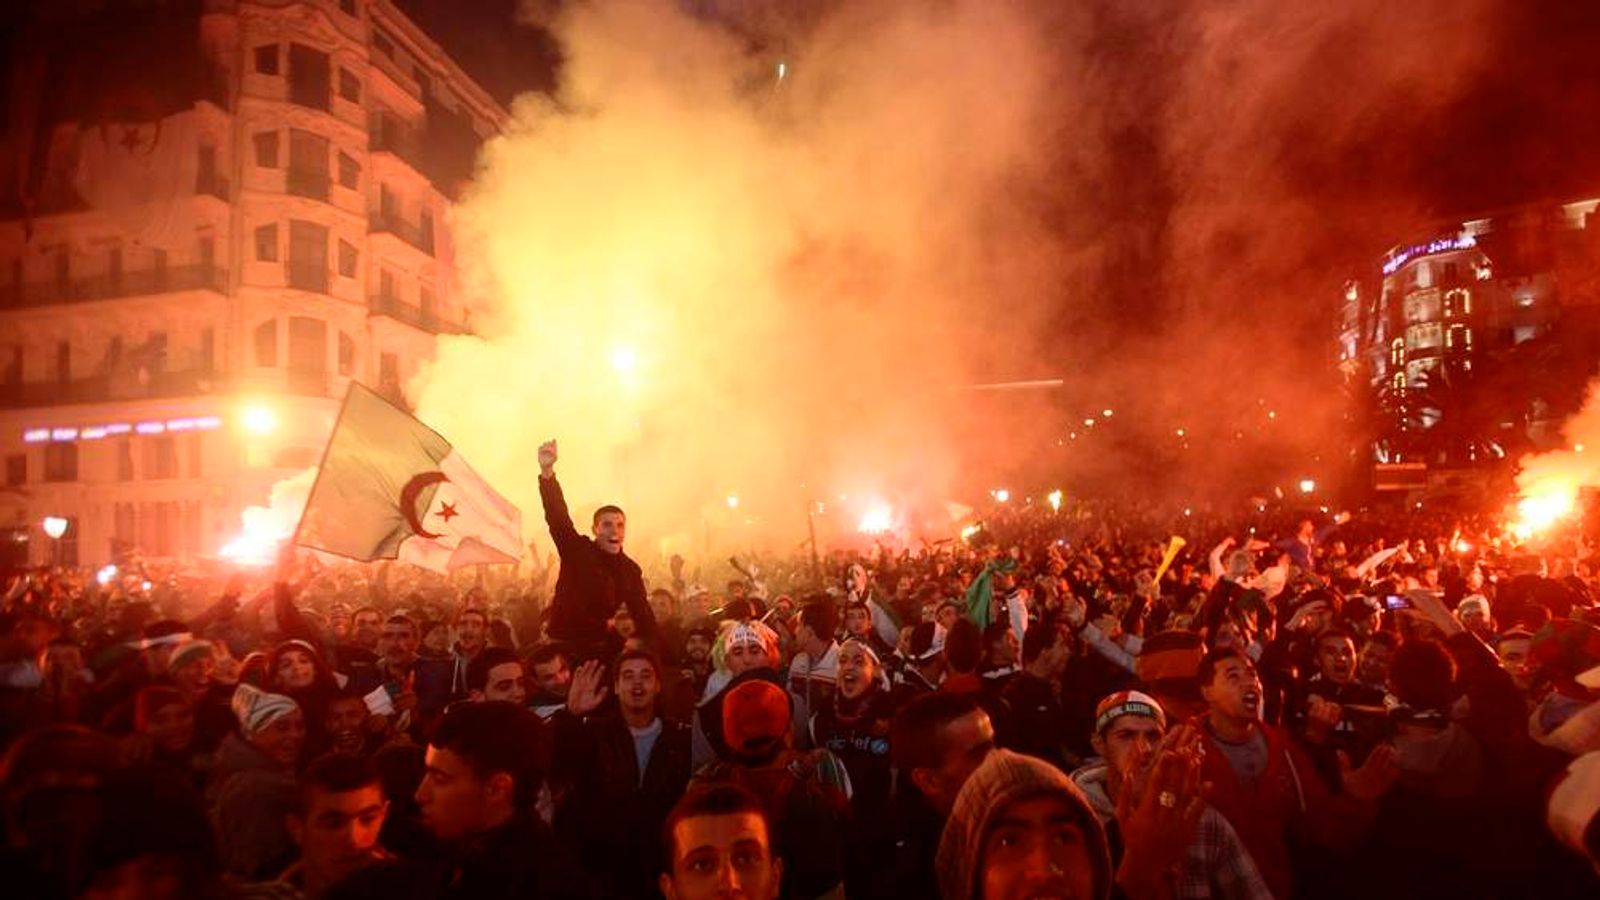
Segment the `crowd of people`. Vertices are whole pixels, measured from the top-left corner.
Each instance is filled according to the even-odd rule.
[[[1531,548],[1483,521],[1433,514],[1182,516],[1182,541],[1153,509],[995,507],[966,539],[787,559],[740,558],[720,591],[696,586],[679,558],[651,580],[625,551],[626,513],[602,506],[582,534],[566,509],[552,443],[539,450],[541,499],[556,559],[467,572],[458,580],[386,564],[323,566],[288,547],[271,571],[171,574],[154,566],[21,572],[7,586],[0,623],[0,800],[8,836],[0,880],[11,897],[383,898],[512,897],[988,898],[1599,897],[1600,888],[1600,575],[1581,541],[1549,539]]]

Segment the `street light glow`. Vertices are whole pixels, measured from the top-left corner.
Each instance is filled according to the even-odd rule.
[[[58,540],[64,535],[68,527],[69,523],[66,518],[55,516],[46,516],[42,522],[42,527],[44,531],[50,538]]]
[[[1053,511],[1059,511],[1060,509],[1063,497],[1063,491],[1059,489],[1051,491],[1047,496],[1047,500]]]
[[[262,435],[269,434],[277,428],[277,416],[271,407],[260,403],[253,403],[244,407],[241,416],[241,421],[245,429],[255,434]]]
[[[611,365],[619,374],[626,375],[631,374],[637,367],[637,355],[632,347],[624,345],[613,349],[610,356]]]
[[[1311,479],[1302,479],[1299,483],[1299,489],[1302,493],[1307,494],[1313,493],[1316,488],[1315,481]]]
[[[739,496],[731,494],[726,497],[726,504],[730,509],[734,509],[738,508],[740,501]]]
[[[1010,494],[1009,490],[1003,488],[994,491],[993,495],[996,500],[1001,503],[1009,502]]]

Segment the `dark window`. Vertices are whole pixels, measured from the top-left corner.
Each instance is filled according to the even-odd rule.
[[[141,440],[144,448],[143,457],[143,471],[145,479],[167,479],[177,477],[178,469],[176,448],[174,439],[168,435],[160,437],[147,437]]]
[[[329,284],[328,245],[328,230],[326,226],[312,222],[300,220],[291,220],[288,266],[288,281],[290,287],[306,290],[327,292]]]
[[[386,34],[376,29],[373,34],[373,46],[376,51],[386,57],[393,59],[395,54],[395,49],[392,41]]]
[[[269,75],[279,75],[279,48],[275,43],[254,48],[254,66],[257,73]]]
[[[340,276],[350,278],[356,277],[358,262],[358,252],[356,246],[342,239],[338,243],[338,271]]]
[[[358,77],[348,69],[341,68],[339,78],[339,95],[344,99],[354,103],[360,103],[361,82]]]
[[[56,284],[64,290],[70,283],[70,260],[67,248],[61,247],[56,250],[54,259]]]
[[[44,480],[48,482],[66,482],[75,481],[78,476],[78,448],[75,442],[52,442],[45,445],[44,451],[45,461]]]
[[[204,272],[210,272],[215,266],[215,237],[208,235],[199,238],[198,247],[199,262]]]
[[[278,159],[279,137],[278,132],[274,131],[256,133],[253,138],[255,150],[256,166],[274,168],[279,165]]]
[[[355,352],[355,344],[353,338],[348,334],[342,331],[338,334],[338,373],[342,376],[348,376],[353,373]]]
[[[354,16],[358,15],[355,0],[339,0],[339,4],[341,11],[347,15]]]
[[[380,214],[384,219],[392,220],[398,216],[398,199],[387,185],[380,185]]]
[[[71,346],[69,341],[63,340],[58,342],[56,357],[56,373],[57,383],[66,384],[71,381]]]
[[[422,249],[427,252],[432,253],[434,249],[434,221],[430,210],[424,209],[420,215],[420,244]]]
[[[380,279],[379,296],[381,300],[391,303],[399,301],[398,281],[394,273],[386,268],[380,271]]]
[[[341,151],[338,155],[338,180],[341,186],[354,190],[359,188],[360,166],[354,158]]]
[[[215,336],[215,329],[210,326],[202,330],[199,354],[199,371],[206,373],[214,372]]]
[[[135,474],[131,438],[124,437],[117,441],[117,453],[118,479],[124,481],[134,480]]]
[[[216,150],[213,145],[202,143],[198,149],[197,172],[196,188],[198,192],[215,194],[219,193],[218,188],[220,187],[216,164]]]
[[[27,480],[27,453],[9,454],[6,460],[6,486],[20,486],[25,484]]]
[[[291,44],[289,54],[289,102],[315,109],[326,110],[330,108],[330,90],[331,68],[328,54],[300,44]]]
[[[329,195],[329,164],[330,142],[326,137],[299,129],[291,129],[290,136],[287,188],[289,193],[314,199],[327,200]]]
[[[257,326],[254,335],[254,352],[256,365],[260,367],[274,367],[278,365],[277,356],[277,329],[276,320],[270,320]]]
[[[255,230],[255,253],[257,261],[278,261],[278,239],[276,223],[259,226]]]

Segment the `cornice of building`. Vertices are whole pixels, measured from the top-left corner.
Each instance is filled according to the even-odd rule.
[[[447,81],[456,88],[461,99],[472,107],[477,114],[492,123],[497,130],[503,130],[510,119],[510,113],[457,64],[449,54],[390,0],[370,0],[369,10],[374,24],[383,26],[392,35],[402,41],[414,56],[441,70]]]

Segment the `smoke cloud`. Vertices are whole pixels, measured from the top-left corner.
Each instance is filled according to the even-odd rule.
[[[524,510],[537,510],[535,447],[548,436],[561,440],[560,474],[578,518],[601,502],[620,502],[657,551],[803,536],[808,505],[824,500],[848,519],[890,505],[901,522],[1011,477],[1062,478],[1069,492],[1114,480],[1146,490],[1222,477],[1237,422],[1256,422],[1267,399],[1287,410],[1270,456],[1336,447],[1337,391],[1332,389],[1330,248],[1387,241],[1426,213],[1414,194],[1383,191],[1426,161],[1393,154],[1461,95],[1480,62],[1487,20],[1482,1],[1441,5],[1431,14],[1373,0],[1341,4],[922,2],[823,4],[688,4],[617,1],[564,4],[549,21],[566,54],[558,91],[518,98],[510,131],[486,145],[478,175],[453,220],[462,279],[498,311],[475,338],[446,338],[414,388],[421,414]],[[973,383],[1055,377],[1068,383],[1056,393],[974,394]],[[1066,423],[1115,403],[1118,416],[1094,434],[1101,450],[1066,438]],[[1177,424],[1186,424],[1193,457],[1166,456]]]

